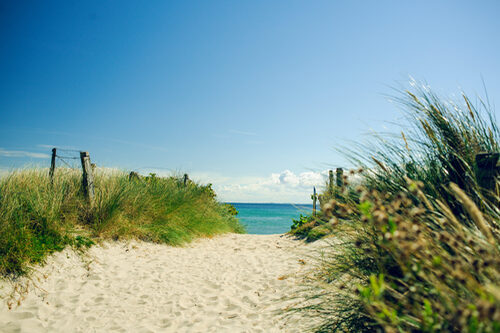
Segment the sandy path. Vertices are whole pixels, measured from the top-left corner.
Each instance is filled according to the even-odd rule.
[[[93,247],[82,257],[69,250],[56,254],[33,276],[38,288],[31,287],[18,307],[15,303],[10,311],[6,308],[7,298],[2,299],[3,303],[0,313],[0,332],[299,332],[303,331],[299,318],[281,318],[275,311],[285,308],[291,301],[282,299],[300,288],[300,277],[311,265],[307,262],[313,246],[278,235],[243,235],[231,234],[210,239],[199,240],[183,248],[140,242],[115,242]],[[0,292],[4,298],[12,286],[3,282],[0,286]]]

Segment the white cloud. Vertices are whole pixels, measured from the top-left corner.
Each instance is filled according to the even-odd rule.
[[[278,174],[272,174],[271,177],[272,181],[277,184],[286,185],[293,187],[307,187],[320,186],[324,184],[325,178],[327,171],[319,172],[307,171],[309,172],[303,172],[299,174],[296,174],[289,170],[285,170]]]
[[[301,181],[299,182],[305,186],[311,187],[313,186],[324,185],[325,177],[325,172],[320,173],[316,172],[304,172],[299,175],[300,180]]]
[[[280,174],[279,174],[277,178],[279,182],[277,183],[280,184],[287,184],[293,187],[298,186],[300,183],[299,177],[289,170],[285,170]],[[276,175],[272,178],[276,179]]]
[[[56,147],[55,145],[39,144],[35,145],[40,148],[52,149],[52,148]]]
[[[205,183],[211,183],[221,201],[246,202],[265,202],[288,203],[308,203],[314,186],[319,190],[324,186],[327,172],[316,172],[310,171],[297,174],[289,170],[285,170],[279,173],[273,173],[266,177],[224,177],[216,174],[200,173],[193,173],[192,178]]]
[[[2,148],[0,148],[0,156],[9,157],[24,157],[37,158],[41,158],[45,159],[46,158],[51,158],[48,154],[32,152],[15,150],[6,150]]]
[[[229,133],[241,135],[248,136],[257,136],[257,134],[253,132],[243,131],[231,129],[230,131],[229,129]]]

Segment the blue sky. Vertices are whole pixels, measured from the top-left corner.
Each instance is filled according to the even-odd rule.
[[[400,122],[400,114],[396,106],[388,102],[386,95],[394,93],[392,88],[407,83],[410,76],[425,81],[445,96],[464,90],[472,95],[483,93],[483,79],[493,105],[500,100],[500,20],[500,1],[178,1],[59,1],[29,2],[13,1],[0,3],[0,169],[7,170],[18,167],[49,165],[50,146],[88,150],[94,162],[103,167],[167,174],[173,172],[188,173],[197,180],[213,183],[221,200],[259,202],[307,202],[313,185],[322,182],[321,173],[329,167],[346,166],[346,160],[332,148],[352,140],[366,140],[369,130],[385,131],[386,122]]]

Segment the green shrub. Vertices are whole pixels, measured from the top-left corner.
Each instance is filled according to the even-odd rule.
[[[301,213],[299,219],[292,219],[292,224],[291,229],[292,231],[297,229],[311,222],[312,221],[314,221],[314,218],[310,215],[303,215]]]
[[[224,204],[224,208],[225,206],[226,208],[227,209],[229,214],[233,216],[237,216],[239,212],[237,210],[232,204],[226,204],[228,203]]]
[[[307,237],[309,233],[314,227],[318,225],[318,220],[314,217],[311,215],[303,215],[301,214],[299,218],[300,219],[293,219],[292,222],[291,230],[289,233],[299,238],[307,238]]]

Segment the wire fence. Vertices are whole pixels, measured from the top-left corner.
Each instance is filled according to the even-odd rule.
[[[82,181],[83,191],[91,207],[93,204],[95,194],[94,185],[94,172],[95,164],[91,164],[89,153],[85,151],[81,151],[70,149],[59,148],[59,150],[67,153],[74,152],[79,152],[79,157],[69,155],[71,154],[63,155],[57,155],[58,148],[56,147],[52,149],[51,165],[49,173],[52,185],[54,181],[54,177],[56,170],[56,160],[63,162],[69,169],[68,172],[72,172],[77,168],[70,163],[80,159],[82,171]]]
[[[73,169],[77,168],[77,166],[73,164],[72,166],[71,163],[71,162],[67,160],[72,160],[72,161],[81,159],[78,157],[74,157],[62,156],[56,155],[56,158],[64,164],[69,168]]]
[[[76,149],[71,149],[55,147],[52,151],[55,158],[66,166],[70,168],[74,169],[79,167],[79,165],[75,162],[80,160],[80,155],[81,151]],[[72,154],[70,153],[76,153],[79,155],[77,156],[71,156]],[[63,152],[64,154],[65,155],[60,155],[56,153]]]
[[[64,175],[80,171],[81,169],[81,163],[80,150],[59,148],[55,147],[52,151],[52,158],[50,172],[51,179],[56,175]],[[76,156],[74,155],[79,154]]]
[[[72,149],[68,149],[56,147],[53,147],[58,151],[71,152],[75,152],[80,153],[81,151],[82,150]]]

